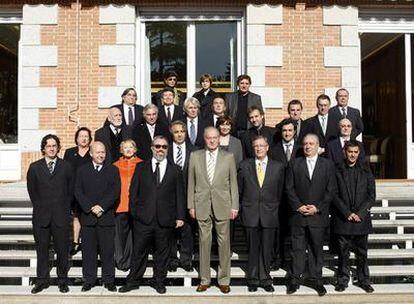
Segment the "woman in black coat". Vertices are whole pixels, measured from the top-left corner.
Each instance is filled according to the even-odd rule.
[[[219,96],[219,94],[211,89],[211,87],[213,83],[213,77],[209,74],[203,74],[200,78],[199,82],[202,88],[201,90],[195,93],[194,93],[193,97],[195,97],[200,103],[200,109],[201,117],[204,119],[208,117],[212,112],[212,105],[214,98]]]

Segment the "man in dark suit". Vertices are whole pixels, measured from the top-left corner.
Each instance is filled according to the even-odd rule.
[[[281,140],[277,141],[271,149],[269,155],[272,159],[276,160],[285,164],[287,164],[290,160],[302,155],[302,150],[301,145],[295,138],[295,134],[296,130],[294,121],[290,119],[286,119],[280,123]]]
[[[284,119],[275,126],[276,131],[275,136],[275,142],[281,141],[281,127],[285,120],[290,120],[294,123],[296,131],[295,134],[295,139],[298,143],[302,143],[303,137],[307,134],[307,130],[306,121],[301,118],[302,113],[303,109],[302,101],[296,99],[292,99],[288,104],[287,111],[288,109],[289,118]]]
[[[36,247],[37,261],[36,274],[37,276],[34,288],[31,291],[32,295],[38,293],[44,289],[49,287],[49,248],[51,235],[53,239],[54,248],[57,254],[57,270],[59,291],[65,293],[69,291],[67,283],[67,275],[69,267],[68,263],[69,237],[71,217],[71,204],[73,197],[73,189],[74,175],[73,170],[70,164],[57,157],[60,149],[60,140],[56,135],[48,134],[41,140],[41,150],[44,157],[30,165],[27,175],[27,188],[33,207],[33,214],[32,219],[33,227],[33,231]]]
[[[255,157],[254,150],[252,146],[252,142],[254,138],[260,135],[266,137],[269,146],[270,152],[274,144],[274,139],[275,129],[271,127],[265,126],[264,116],[264,112],[262,108],[257,106],[253,106],[247,109],[248,115],[249,123],[253,126],[246,131],[240,134],[240,139],[242,144],[243,152],[245,158],[251,158]]]
[[[222,97],[218,96],[213,99],[212,108],[212,113],[208,114],[206,119],[207,121],[207,125],[210,126],[216,127],[217,121],[222,116],[226,115],[227,110],[225,101]]]
[[[286,176],[286,192],[289,200],[290,212],[289,225],[291,230],[292,248],[291,254],[292,258],[292,265],[290,271],[290,281],[287,288],[287,294],[293,294],[299,287],[299,282],[305,270],[305,262],[307,261],[309,272],[309,279],[320,297],[326,294],[326,290],[323,285],[322,278],[323,256],[323,242],[326,228],[329,224],[329,215],[330,203],[336,190],[335,174],[334,167],[330,160],[322,157],[318,157],[318,150],[319,146],[318,137],[314,134],[307,134],[303,141],[304,153],[305,157],[299,157],[289,163]]]
[[[184,114],[183,107],[178,105],[174,105],[174,90],[170,88],[166,88],[160,92],[161,100],[161,106],[159,106],[159,111],[158,120],[168,126],[170,125],[172,121],[179,120],[183,118]]]
[[[188,136],[188,142],[190,142],[193,147],[198,148],[204,148],[204,141],[203,136],[204,130],[208,125],[207,121],[202,118],[200,114],[200,103],[197,99],[193,97],[188,97],[184,103],[184,107],[185,115],[182,120],[186,124],[186,128]]]
[[[241,214],[241,219],[246,231],[248,247],[248,267],[246,275],[249,292],[255,292],[259,286],[263,287],[266,292],[273,292],[272,279],[270,273],[273,245],[279,224],[279,208],[284,185],[285,166],[281,163],[268,158],[267,153],[269,149],[269,145],[265,136],[257,136],[253,141],[253,145],[255,158],[246,159],[240,165],[238,176],[238,182],[240,198]]]
[[[177,256],[177,240],[180,240],[180,263],[182,268],[187,271],[193,271],[192,262],[194,247],[194,234],[196,227],[196,223],[187,213],[185,224],[175,234],[176,238],[171,238],[172,243],[171,246],[171,251],[169,267],[168,271],[176,271],[179,264]],[[167,156],[168,161],[180,167],[182,173],[185,198],[187,193],[187,182],[189,158],[192,151],[196,150],[195,147],[188,143],[187,136],[187,128],[185,123],[181,121],[176,121],[171,124],[170,131],[172,135],[173,142]]]
[[[106,155],[106,159],[105,159],[107,163],[112,163],[118,160],[121,156],[120,149],[120,145],[123,140],[128,138],[129,136],[127,128],[123,124],[122,118],[122,114],[121,110],[116,107],[111,107],[109,110],[107,119],[110,124],[106,124],[95,132],[95,140],[101,142],[105,145]]]
[[[327,143],[332,139],[336,137],[338,132],[338,125],[333,118],[329,113],[330,103],[330,99],[328,95],[322,94],[317,97],[316,105],[319,112],[314,116],[306,120],[308,131],[308,133],[316,134],[319,139],[319,149],[318,154],[322,156],[327,157]]]
[[[345,144],[351,140],[352,128],[352,124],[350,120],[346,118],[344,118],[339,121],[340,136],[328,142],[327,147],[328,158],[332,160],[336,166],[342,166],[345,158],[344,149]],[[363,144],[362,142],[357,141],[359,146],[359,151],[358,162],[363,165],[365,161],[365,154]]]
[[[362,167],[358,160],[360,150],[358,141],[351,140],[345,144],[345,161],[336,173],[338,193],[334,201],[334,211],[332,216],[333,228],[339,246],[338,255],[338,267],[337,276],[338,282],[335,290],[341,292],[347,288],[350,277],[350,265],[349,256],[350,250],[354,251],[356,258],[356,263],[358,284],[362,289],[368,293],[372,293],[374,290],[370,284],[367,253],[368,247],[368,234],[372,233],[372,226],[370,209],[375,202],[375,181],[373,176],[369,170]]]
[[[251,125],[248,119],[247,109],[254,105],[263,108],[262,105],[261,96],[254,93],[250,92],[251,80],[250,76],[244,74],[237,77],[237,83],[239,90],[235,92],[226,95],[226,103],[228,111],[228,115],[236,122],[236,131],[243,131],[249,129]]]
[[[117,108],[121,111],[122,115],[122,125],[131,129],[136,125],[142,122],[143,116],[143,106],[136,104],[137,100],[137,93],[134,88],[126,88],[121,95],[122,99],[122,103],[112,106]]]
[[[126,284],[120,288],[119,292],[127,292],[139,288],[140,281],[145,273],[148,257],[148,250],[152,243],[154,247],[153,256],[154,260],[153,277],[153,286],[158,293],[162,294],[166,292],[165,281],[167,274],[170,252],[170,240],[173,236],[174,229],[183,226],[185,214],[185,202],[182,177],[179,167],[167,161],[168,145],[167,139],[161,136],[155,136],[151,148],[153,155],[151,159],[138,165],[135,170],[130,189],[130,211],[134,221],[134,245],[131,269],[128,275]]]
[[[151,144],[154,137],[160,135],[165,137],[169,139],[170,135],[168,126],[161,122],[158,122],[158,114],[159,112],[158,107],[152,104],[149,104],[144,107],[143,114],[144,118],[144,122],[138,125],[133,129],[131,138],[136,142],[138,150],[136,155],[143,160],[147,160],[151,159],[152,155],[151,148]]]
[[[83,165],[77,171],[76,177],[75,196],[81,208],[80,220],[82,227],[82,252],[83,262],[82,266],[84,282],[82,289],[83,292],[88,291],[95,286],[97,275],[97,253],[99,247],[99,255],[101,259],[102,267],[102,279],[105,288],[111,291],[116,291],[116,287],[114,283],[115,277],[114,246],[115,225],[114,214],[114,205],[120,194],[120,176],[117,168],[110,163],[105,163],[106,152],[104,144],[96,140],[91,146],[90,153],[92,158],[91,162]]]
[[[177,89],[178,75],[174,70],[167,70],[164,74],[163,78],[164,82],[164,89],[162,89],[152,96],[152,103],[157,106],[159,107],[162,105],[161,100],[161,94],[165,88],[172,89],[174,93],[174,101],[173,103],[182,107],[184,103],[186,96],[186,94],[181,91]]]
[[[364,131],[363,121],[362,120],[361,115],[359,110],[348,105],[349,99],[349,92],[344,88],[340,88],[336,93],[337,105],[333,107],[328,111],[335,125],[337,126],[339,122],[342,118],[347,118],[351,121],[353,128],[351,138],[354,139],[360,134]],[[339,136],[339,130],[337,130],[336,135]]]

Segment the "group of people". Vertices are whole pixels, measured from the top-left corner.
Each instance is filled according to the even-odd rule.
[[[76,146],[66,150],[63,160],[57,156],[61,147],[59,138],[51,133],[42,139],[41,148],[44,157],[30,165],[27,175],[27,187],[33,206],[33,226],[37,255],[37,279],[31,293],[38,293],[49,286],[48,248],[52,236],[57,258],[58,287],[61,292],[68,292],[68,255],[82,251],[83,282],[82,291],[87,291],[95,286],[97,278],[97,253],[101,260],[103,285],[110,291],[115,291],[115,268],[129,272],[125,284],[117,291],[125,292],[140,288],[150,252],[153,258],[153,278],[150,283],[158,293],[166,293],[165,281],[168,273],[180,267],[192,272],[195,247],[198,239],[199,277],[197,292],[205,292],[211,285],[210,261],[213,241],[217,242],[219,262],[216,282],[222,294],[230,292],[231,258],[234,224],[240,222],[244,228],[248,253],[246,277],[249,293],[262,288],[269,293],[274,291],[271,270],[286,266],[289,278],[287,293],[292,295],[304,281],[305,275],[320,296],[326,294],[322,279],[323,249],[327,229],[332,236],[339,259],[335,291],[344,291],[348,286],[350,275],[349,253],[354,250],[357,261],[357,284],[367,292],[372,292],[367,261],[367,237],[372,229],[370,208],[375,201],[375,184],[373,176],[365,166],[363,144],[355,139],[364,129],[359,111],[348,105],[349,93],[345,88],[336,92],[337,105],[332,107],[329,95],[319,95],[316,100],[317,114],[304,121],[301,116],[304,105],[298,99],[288,103],[288,117],[273,127],[267,126],[260,96],[250,91],[251,79],[248,75],[240,75],[237,80],[238,90],[223,97],[212,90],[213,78],[207,74],[200,78],[201,90],[188,98],[176,88],[178,74],[169,70],[164,77],[165,88],[154,95],[152,102],[144,107],[137,104],[137,92],[131,87],[122,93],[122,102],[109,109],[107,119],[95,133],[95,141],[87,127],[79,128],[75,135]],[[70,247],[71,221],[73,229],[73,243]]]

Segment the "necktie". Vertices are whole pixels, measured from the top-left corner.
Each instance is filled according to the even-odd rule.
[[[100,166],[98,165],[97,166],[96,164],[95,169],[98,173],[99,171]]]
[[[310,179],[312,179],[313,171],[314,167],[313,160],[309,159],[308,158],[308,163],[309,175]]]
[[[129,107],[128,116],[128,125],[131,126],[132,126],[132,125],[134,121],[133,113],[132,111],[132,107]]]
[[[262,188],[264,180],[265,174],[263,168],[263,162],[259,162],[256,169],[257,171],[257,175],[260,188],[261,186]]]
[[[296,130],[295,137],[298,137],[300,133],[301,125],[301,120],[299,120],[301,119],[297,120],[296,125]]]
[[[182,169],[183,166],[182,165],[183,160],[182,155],[182,150],[181,146],[177,146],[178,151],[177,152],[176,164]]]
[[[170,108],[168,105],[167,110],[167,119],[170,124],[172,119],[171,114]]]
[[[290,161],[291,157],[291,152],[290,148],[291,144],[286,144],[286,149],[285,153],[287,161]]]
[[[194,145],[196,139],[195,130],[194,120],[192,118],[190,121],[191,125],[190,126],[190,140],[193,145]]]
[[[345,118],[346,118],[347,114],[344,106],[342,109],[342,117]]]
[[[322,124],[322,129],[324,136],[326,133],[326,118],[325,116],[321,116]]]
[[[209,158],[207,166],[207,171],[208,177],[210,184],[212,184],[214,176],[215,163],[214,162],[214,154],[211,152],[209,152]]]
[[[157,186],[160,185],[161,181],[160,173],[160,169],[159,167],[160,163],[158,161],[156,164],[155,172],[156,182]]]
[[[49,161],[48,163],[48,167],[50,174],[52,174],[54,170],[54,162],[53,161]]]

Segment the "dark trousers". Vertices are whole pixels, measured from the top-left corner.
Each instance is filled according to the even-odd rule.
[[[272,279],[270,275],[270,271],[272,255],[273,243],[275,238],[276,228],[250,227],[246,227],[246,233],[248,248],[248,267],[246,275],[247,281],[249,285],[264,286],[272,285]]]
[[[357,277],[358,283],[363,284],[369,284],[369,274],[367,253],[368,245],[368,234],[363,235],[336,235],[338,243],[339,250],[338,255],[338,270],[337,274],[338,284],[342,285],[347,286],[350,278],[350,268],[349,257],[350,251],[354,251],[356,259]]]
[[[114,226],[101,226],[98,225],[94,226],[82,226],[82,242],[83,274],[84,282],[93,285],[95,285],[97,277],[97,259],[98,247],[102,265],[102,279],[103,283],[114,283],[115,275],[114,248]]]
[[[197,223],[194,219],[188,218],[184,223],[182,227],[175,230],[172,237],[170,246],[171,250],[170,255],[170,264],[174,263],[178,265],[177,250],[177,243],[179,243],[180,253],[180,261],[181,265],[192,264],[193,255],[194,251],[194,235],[196,228]]]
[[[131,261],[133,244],[132,234],[133,228],[133,221],[129,213],[125,212],[126,213],[116,213],[115,216],[115,264],[117,268],[124,271],[129,270]]]
[[[297,284],[304,273],[306,268],[306,260],[307,262],[309,275],[309,279],[314,280],[317,285],[322,284],[323,251],[323,244],[325,228],[323,227],[295,226],[291,226],[291,239],[292,247],[291,254],[292,260],[290,276],[292,280],[292,283]],[[306,249],[308,253],[306,256]]]
[[[33,224],[33,232],[36,245],[37,261],[37,267],[36,272],[37,276],[36,280],[36,284],[48,284],[50,276],[49,271],[49,248],[52,236],[54,248],[57,254],[57,269],[58,283],[66,283],[69,266],[68,262],[69,246],[70,245],[69,236],[70,226],[64,226],[58,227],[53,221],[49,226],[45,227],[35,224]]]
[[[134,219],[133,226],[134,244],[130,272],[127,277],[127,284],[132,285],[139,285],[140,282],[145,272],[147,264],[149,251],[152,244],[153,252],[153,260],[154,264],[153,271],[153,277],[158,285],[163,283],[167,275],[170,252],[170,246],[171,242],[169,241],[173,236],[174,228],[166,227],[161,227],[155,219],[150,225],[146,225]]]

